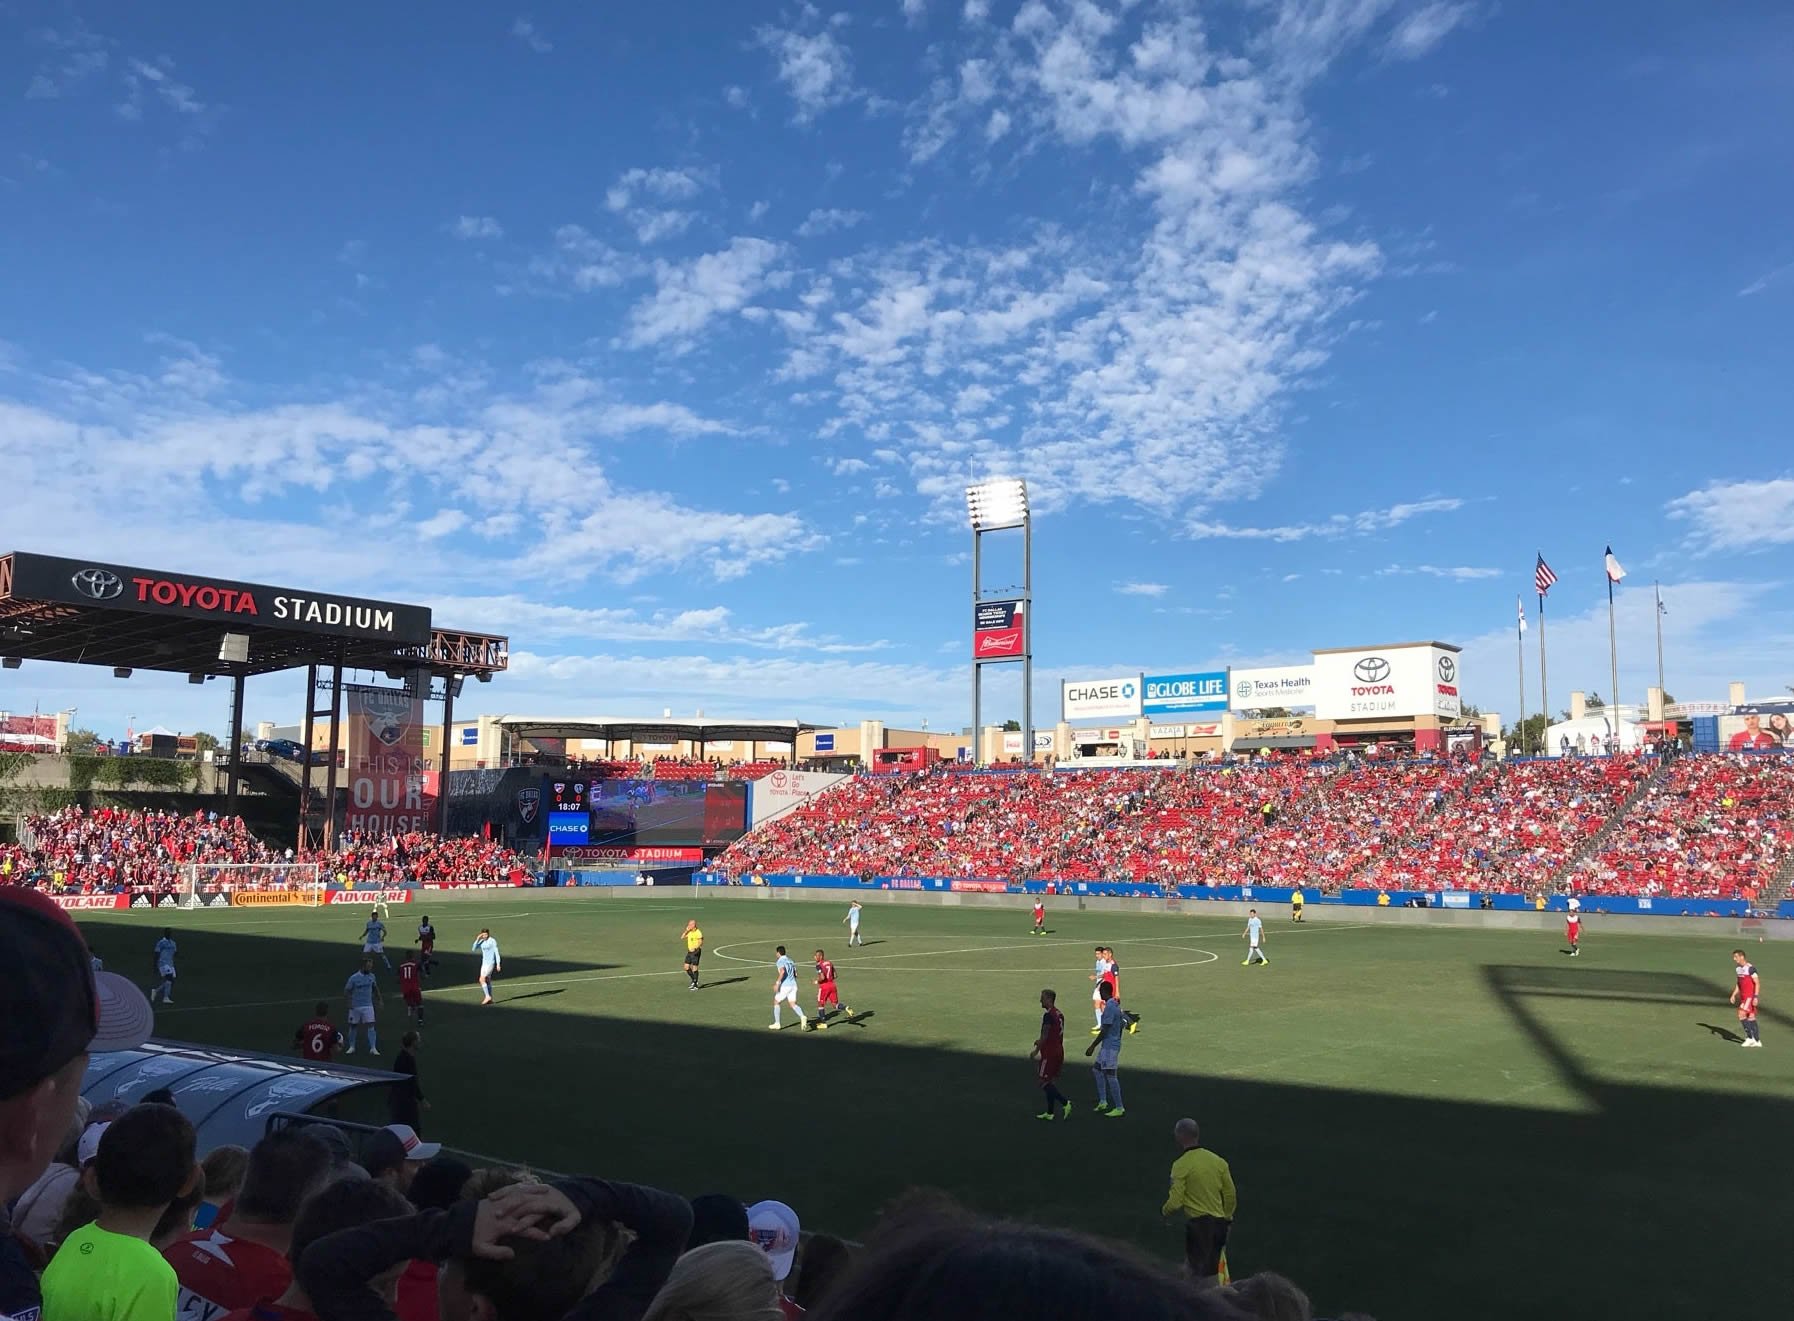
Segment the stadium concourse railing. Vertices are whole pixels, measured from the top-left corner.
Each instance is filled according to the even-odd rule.
[[[1128,882],[1034,880],[1019,882],[997,879],[797,874],[756,874],[750,881],[714,872],[698,872],[691,881],[695,887],[796,887],[810,890],[895,891],[973,894],[1052,895],[1083,897],[1288,904],[1294,890],[1287,887],[1226,885],[1165,887]],[[1418,907],[1465,910],[1565,912],[1568,908],[1568,895],[1546,897],[1542,910],[1535,898],[1520,894],[1444,890],[1410,891],[1345,890],[1328,895],[1311,886],[1303,891],[1307,903],[1322,906],[1369,907]],[[1579,901],[1584,912],[1623,915],[1738,918],[1766,916],[1794,919],[1794,900],[1783,901],[1776,910],[1753,911],[1747,901],[1653,896],[1582,895]]]

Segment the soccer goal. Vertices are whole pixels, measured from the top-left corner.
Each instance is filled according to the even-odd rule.
[[[189,908],[287,904],[317,906],[325,902],[325,885],[317,863],[295,861],[271,863],[190,863],[185,866],[180,906]]]

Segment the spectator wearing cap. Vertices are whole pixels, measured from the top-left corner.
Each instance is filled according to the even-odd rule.
[[[418,1212],[446,1210],[461,1200],[463,1191],[474,1172],[469,1164],[450,1155],[440,1155],[423,1165],[412,1182],[410,1200]],[[427,1260],[412,1260],[400,1276],[396,1295],[395,1310],[400,1321],[438,1321],[439,1309],[436,1264]]]
[[[55,1321],[168,1321],[177,1306],[178,1283],[175,1271],[149,1241],[168,1206],[193,1192],[203,1176],[194,1160],[195,1135],[191,1124],[176,1108],[161,1105],[138,1105],[107,1126],[92,1165],[83,1172],[83,1181],[101,1206],[96,1220],[68,1235],[43,1275],[42,1284],[46,1318]]]
[[[11,1230],[40,1249],[49,1243],[61,1206],[79,1181],[79,1146],[91,1107],[86,1098],[81,1098],[63,1144],[52,1162],[31,1186],[22,1193],[12,1207]]]
[[[407,1193],[418,1171],[427,1162],[441,1153],[442,1144],[422,1141],[411,1127],[403,1124],[391,1124],[375,1133],[364,1148],[360,1162],[371,1178],[388,1183],[401,1193]]]
[[[10,1202],[36,1182],[63,1141],[75,1110],[90,1051],[128,1050],[141,1045],[153,1030],[151,1011],[140,990],[119,975],[94,971],[80,932],[60,907],[35,891],[0,886],[0,965],[9,969],[6,1013],[0,1017],[0,1202]]]
[[[794,1210],[781,1201],[765,1200],[748,1207],[750,1239],[766,1253],[774,1279],[779,1289],[778,1304],[788,1321],[803,1315],[803,1309],[785,1294],[785,1285],[790,1276],[801,1235],[800,1222]]]
[[[263,1138],[249,1154],[244,1180],[226,1219],[209,1229],[186,1235],[163,1250],[178,1279],[180,1316],[212,1317],[229,1310],[249,1307],[264,1299],[280,1297],[291,1282],[290,1252],[294,1224],[306,1199],[331,1180],[332,1158],[330,1147],[316,1135],[317,1126],[282,1129]]]
[[[588,1178],[570,1178],[548,1184],[521,1182],[501,1187],[479,1201],[464,1200],[447,1209],[340,1232],[313,1245],[298,1262],[298,1276],[321,1316],[334,1321],[391,1321],[395,1313],[372,1297],[368,1282],[388,1267],[414,1259],[440,1261],[439,1313],[443,1321],[504,1321],[508,1318],[556,1317],[571,1321],[639,1321],[681,1254],[691,1229],[691,1211],[684,1199],[659,1190]]]

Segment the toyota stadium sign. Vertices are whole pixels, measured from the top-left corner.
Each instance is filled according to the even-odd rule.
[[[1315,653],[1315,713],[1321,719],[1348,720],[1434,716],[1455,718],[1462,712],[1457,649],[1430,644]]]
[[[83,606],[284,630],[373,639],[402,644],[428,644],[432,630],[429,608],[112,564],[19,552],[13,555],[13,596]]]
[[[1142,714],[1143,675],[1136,673],[1116,677],[1062,682],[1062,719],[1068,722],[1083,719],[1103,719],[1136,718]]]

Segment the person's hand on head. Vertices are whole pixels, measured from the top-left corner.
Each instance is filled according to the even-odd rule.
[[[547,1237],[558,1237],[570,1232],[581,1223],[581,1212],[567,1196],[547,1184],[536,1182],[526,1182],[508,1186],[494,1191],[487,1200],[497,1203],[504,1216],[530,1222],[543,1222]]]

